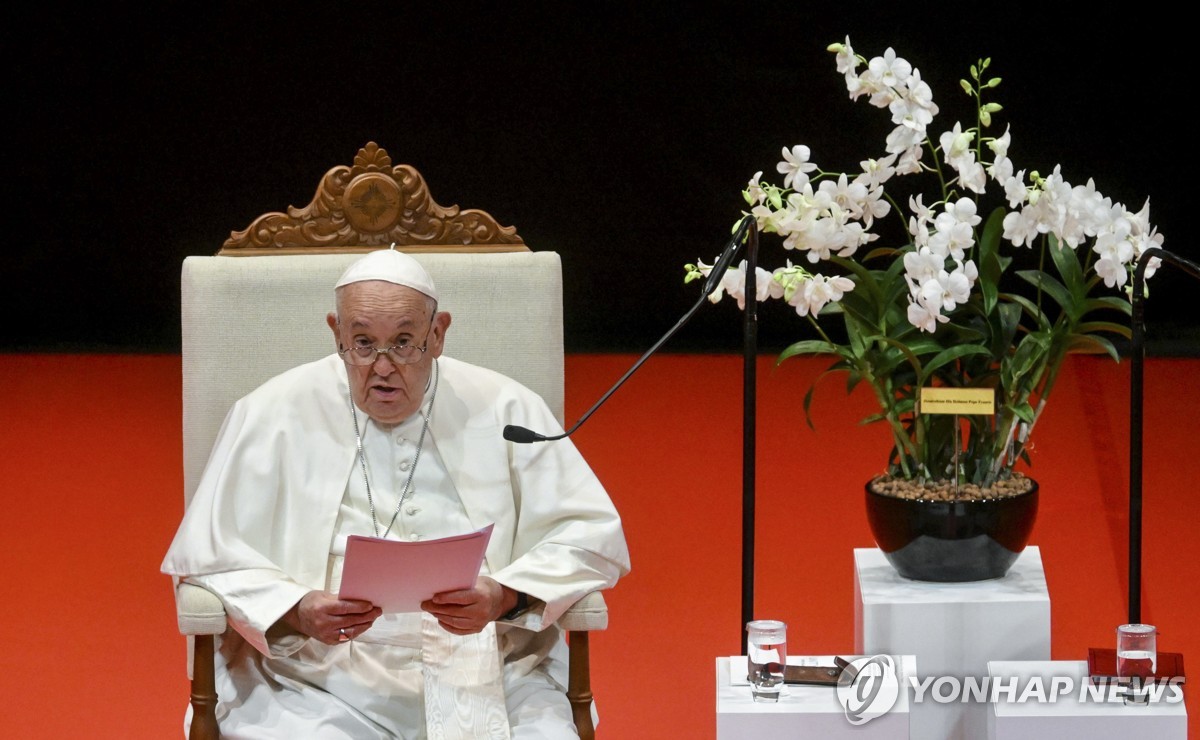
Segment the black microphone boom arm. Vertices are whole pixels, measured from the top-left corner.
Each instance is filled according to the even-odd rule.
[[[514,425],[505,425],[502,436],[505,440],[517,443],[528,443],[544,441],[553,441],[567,437],[573,433],[653,354],[682,328],[696,313],[720,283],[721,279],[741,247],[753,218],[746,215],[739,223],[731,239],[716,261],[704,285],[702,294],[695,304],[680,318],[678,322],[638,359],[636,363],[568,430],[558,435],[546,436],[523,427]]]

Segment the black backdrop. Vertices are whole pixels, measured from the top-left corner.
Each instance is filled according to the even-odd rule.
[[[1197,260],[1187,220],[1196,207],[1185,179],[1193,169],[1191,46],[1183,19],[1143,3],[1106,16],[1094,6],[1004,3],[966,12],[964,4],[912,3],[884,11],[867,4],[735,4],[698,9],[681,4],[472,4],[446,3],[271,4],[47,5],[4,11],[5,109],[10,131],[4,157],[5,248],[0,267],[6,321],[0,351],[178,351],[178,270],[185,255],[214,253],[225,238],[263,212],[307,204],[320,177],[371,139],[422,173],[439,203],[482,208],[518,230],[532,248],[561,252],[566,283],[567,349],[642,351],[677,320],[698,295],[681,281],[683,263],[714,256],[744,204],[739,191],[758,169],[773,174],[781,147],[806,142],[820,165],[839,170],[881,153],[887,113],[849,100],[826,45],[849,34],[858,53],[873,57],[890,45],[922,71],[943,111],[932,129],[941,131],[968,112],[956,82],[979,56],[991,56],[1015,142],[1010,152],[1019,167],[1048,172],[1059,162],[1073,184],[1092,176],[1100,190],[1136,210],[1150,196],[1152,217],[1174,252]],[[1149,316],[1159,352],[1195,352],[1200,321],[1189,299],[1199,286],[1166,272],[1155,280]],[[741,323],[732,303],[706,308],[666,349],[739,351]],[[808,335],[786,305],[765,309],[759,333],[765,350]],[[781,262],[767,247],[763,263]]]

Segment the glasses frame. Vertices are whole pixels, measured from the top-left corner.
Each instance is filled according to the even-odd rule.
[[[382,348],[371,346],[345,348],[337,351],[347,365],[359,367],[368,367],[373,365],[377,362],[380,355],[385,355],[395,366],[405,366],[415,364],[421,360],[427,350],[427,341],[421,346],[408,344],[402,345],[392,345]],[[419,352],[406,355],[396,355],[395,350],[416,350]],[[356,353],[369,350],[372,354],[365,357]]]
[[[430,328],[421,346],[413,344],[393,344],[382,348],[373,346],[338,348],[338,353],[346,364],[357,367],[370,367],[378,361],[380,355],[386,356],[391,363],[399,367],[415,364],[421,361],[428,349],[429,334],[433,331],[433,322],[431,319]],[[364,356],[356,353],[370,351],[370,355]],[[407,354],[396,354],[396,352],[403,350]],[[418,350],[414,354],[411,350]]]

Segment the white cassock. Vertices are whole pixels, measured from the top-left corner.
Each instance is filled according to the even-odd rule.
[[[218,719],[225,737],[426,737],[485,737],[522,737],[545,737],[571,719],[565,696],[565,645],[555,621],[579,596],[611,585],[630,568],[619,517],[604,490],[570,440],[519,446],[502,440],[503,425],[514,424],[552,433],[561,429],[540,397],[505,376],[444,357],[438,361],[438,389],[420,459],[415,459],[423,415],[388,429],[358,416],[380,533],[391,520],[410,468],[416,462],[413,486],[388,537],[424,539],[462,533],[495,524],[482,570],[500,583],[535,598],[534,608],[511,622],[494,623],[478,635],[458,637],[443,631],[428,614],[386,615],[355,640],[331,646],[298,635],[268,635],[269,628],[310,589],[337,591],[347,534],[373,534],[350,412],[344,366],[337,354],[279,375],[238,402],[227,416],[203,476],[163,564],[163,572],[207,586],[223,599],[232,629],[222,638],[218,658]]]

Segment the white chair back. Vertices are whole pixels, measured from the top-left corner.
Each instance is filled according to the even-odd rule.
[[[332,353],[337,347],[324,317],[334,308],[333,285],[344,269],[362,254],[333,254],[253,257],[218,256],[185,258],[181,277],[184,462],[185,501],[190,501],[222,422],[233,403],[266,380],[286,370]],[[563,420],[564,370],[561,263],[556,252],[523,252],[493,253],[413,253],[431,274],[440,292],[439,309],[453,314],[445,351],[448,356],[492,369],[514,378],[541,395],[561,424]]]

